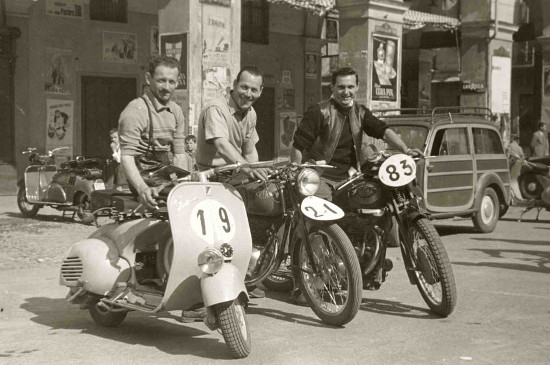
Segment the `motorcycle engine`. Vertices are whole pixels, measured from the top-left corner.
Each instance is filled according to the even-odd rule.
[[[336,193],[333,199],[334,203],[342,207],[354,209],[355,208],[368,208],[372,209],[381,208],[385,206],[382,189],[378,182],[362,179],[364,180],[357,180],[344,189]]]
[[[260,215],[252,214],[248,214],[248,218],[253,244],[254,246],[258,246],[262,247],[266,245],[270,236],[276,233],[282,222],[282,217],[272,217]]]

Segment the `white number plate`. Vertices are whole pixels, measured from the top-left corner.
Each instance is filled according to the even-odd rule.
[[[311,219],[323,221],[327,221],[340,219],[344,216],[344,212],[339,207],[332,203],[320,198],[314,196],[310,196],[305,198],[302,202],[301,206],[301,210],[304,215]]]
[[[405,185],[411,182],[416,177],[416,165],[412,157],[404,154],[397,154],[390,157],[381,165],[378,175],[380,179],[386,186],[397,187]]]
[[[235,220],[230,210],[218,201],[208,199],[202,201],[195,206],[191,212],[190,221],[193,232],[201,239],[211,244],[219,244],[229,242],[233,239],[236,231],[236,225]]]
[[[100,183],[94,183],[94,190],[105,190],[105,186],[103,182],[98,182]]]

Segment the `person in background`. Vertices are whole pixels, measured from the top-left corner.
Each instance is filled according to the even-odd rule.
[[[109,131],[110,141],[110,147],[112,151],[113,167],[111,170],[112,176],[107,179],[109,184],[110,183],[115,186],[117,190],[122,190],[124,185],[128,184],[127,183],[122,167],[120,165],[121,159],[119,138],[118,135],[118,128],[114,128]]]
[[[538,126],[538,130],[534,133],[530,144],[531,150],[531,156],[536,157],[541,157],[546,155],[549,153],[548,148],[548,139],[545,124],[539,121]]]
[[[512,157],[513,154],[518,155],[521,159],[525,159],[525,156],[522,148],[519,144],[519,136],[515,135],[512,135],[512,140],[506,149],[506,153],[508,157],[510,164],[510,166],[514,159],[516,158]]]
[[[190,172],[197,171],[195,155],[196,153],[196,137],[193,135],[189,135],[185,137],[185,150],[186,152],[185,157],[185,161],[183,165],[185,170]]]

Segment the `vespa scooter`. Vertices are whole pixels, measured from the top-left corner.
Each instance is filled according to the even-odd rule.
[[[550,210],[550,169],[549,162],[547,157],[535,158],[527,160],[516,154],[511,154],[513,161],[511,168],[510,176],[511,198],[512,198],[511,205],[524,208],[517,222],[521,222],[523,215],[534,208],[538,209],[536,220],[538,220],[540,213],[542,209]]]
[[[248,302],[248,296],[244,283],[252,251],[252,243],[245,206],[240,195],[231,185],[215,182],[208,182],[208,178],[221,172],[234,170],[241,165],[234,164],[194,174],[168,166],[178,171],[170,173],[171,178],[180,177],[179,173],[187,174],[170,192],[166,200],[166,206],[151,213],[144,210],[133,198],[121,192],[113,192],[111,204],[98,210],[108,211],[115,222],[101,226],[88,238],[74,244],[63,259],[60,276],[60,284],[69,287],[68,301],[80,305],[81,309],[88,309],[96,324],[107,327],[117,327],[125,318],[129,311],[138,311],[152,314],[176,310],[191,311],[204,306],[206,310],[205,324],[212,330],[220,328],[232,357],[244,358],[251,352],[251,343],[245,308]],[[93,200],[104,192],[98,192],[91,196]]]
[[[78,156],[73,160],[61,163],[59,169],[55,164],[55,152],[69,149],[66,147],[60,147],[49,151],[47,155],[40,155],[35,148],[31,147],[22,153],[29,156],[30,165],[25,170],[24,177],[18,184],[17,204],[23,216],[30,218],[35,217],[41,207],[50,206],[64,213],[68,211],[77,215],[82,222],[87,224],[93,222],[93,216],[90,210],[90,196],[93,191],[105,189],[105,185],[102,179],[103,175],[102,166],[106,163],[99,158],[86,159],[82,156]]]

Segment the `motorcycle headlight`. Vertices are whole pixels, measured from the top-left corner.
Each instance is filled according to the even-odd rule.
[[[296,182],[297,182],[298,190],[301,194],[307,196],[311,196],[315,194],[318,190],[320,185],[320,177],[319,173],[312,169],[303,169],[298,175]]]
[[[198,265],[203,272],[209,274],[214,274],[220,270],[224,262],[224,258],[222,254],[219,250],[212,248],[208,248],[202,252],[198,257]]]

